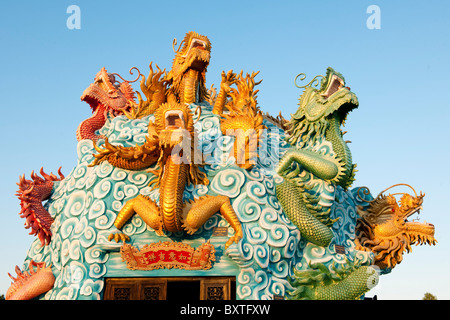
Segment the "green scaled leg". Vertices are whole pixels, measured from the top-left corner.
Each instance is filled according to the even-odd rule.
[[[315,152],[307,150],[289,150],[281,159],[277,170],[279,174],[284,176],[289,169],[291,165],[294,161],[298,163],[307,170],[315,175],[321,179],[330,181],[338,177],[340,173],[340,168],[337,161],[333,162],[332,158],[327,158]]]
[[[282,183],[276,186],[276,195],[289,219],[296,225],[304,238],[313,243],[320,246],[328,246],[333,238],[333,234],[330,228],[325,225],[312,215],[305,204],[302,200],[302,195],[296,186],[291,182],[285,179]]]

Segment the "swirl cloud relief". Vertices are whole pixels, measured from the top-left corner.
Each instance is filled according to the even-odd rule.
[[[155,201],[159,199],[158,189],[152,190],[148,185],[154,174],[144,171],[132,171],[116,168],[105,162],[97,166],[89,167],[95,151],[91,140],[81,140],[77,147],[78,163],[64,180],[55,183],[53,195],[46,204],[46,208],[55,220],[51,228],[53,236],[50,246],[42,246],[37,238],[28,251],[24,266],[32,259],[50,264],[56,279],[54,288],[45,294],[45,299],[101,299],[106,277],[120,276],[199,276],[236,275],[236,298],[241,299],[273,299],[274,295],[284,296],[292,288],[287,280],[294,270],[307,270],[311,263],[319,262],[331,267],[333,263],[342,264],[356,259],[364,264],[372,264],[373,254],[354,250],[355,227],[357,217],[354,191],[345,192],[341,187],[335,187],[305,172],[300,173],[303,181],[315,187],[309,192],[323,195],[319,204],[326,209],[331,208],[331,219],[340,218],[332,227],[334,234],[333,242],[327,247],[319,247],[302,238],[296,226],[288,219],[276,197],[275,186],[284,179],[276,174],[277,161],[289,147],[283,131],[268,121],[263,122],[269,128],[264,132],[256,165],[249,171],[239,168],[229,154],[233,149],[233,137],[222,136],[219,117],[212,113],[210,105],[203,105],[200,118],[194,117],[198,138],[198,147],[205,163],[204,168],[210,181],[209,185],[188,185],[184,193],[184,200],[197,198],[207,194],[228,196],[242,224],[244,235],[241,241],[224,249],[227,238],[213,236],[214,229],[219,226],[228,227],[227,221],[219,214],[213,215],[194,235],[166,233],[164,237],[158,236],[136,215],[125,225],[122,231],[130,236],[132,244],[138,247],[157,241],[183,241],[195,247],[209,240],[216,246],[216,259],[212,269],[204,271],[176,270],[128,271],[119,254],[120,244],[108,241],[109,234],[117,231],[113,222],[125,202],[141,194],[150,196]],[[144,143],[149,120],[153,120],[153,115],[131,121],[122,115],[108,120],[98,133],[107,136],[112,144],[128,147]],[[325,154],[331,153],[331,146],[328,142],[318,143],[314,148]],[[335,244],[346,247],[346,254],[336,253]],[[235,231],[229,226],[229,234]]]

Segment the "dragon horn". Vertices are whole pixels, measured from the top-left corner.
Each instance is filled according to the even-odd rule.
[[[129,72],[132,76],[133,74],[132,70],[135,69],[137,70],[138,74],[137,78],[134,80],[129,81],[124,79],[123,77],[116,73],[111,73],[111,75],[116,75],[120,78],[125,82],[130,83],[136,82],[142,75],[137,67],[134,67],[130,68]]]
[[[384,192],[394,187],[399,186],[406,186],[412,189],[416,197],[417,197],[417,194],[414,188],[408,184],[400,183],[398,184],[396,184],[391,186],[384,190],[380,192],[378,196],[380,195]],[[399,192],[398,194],[400,194]]]
[[[185,40],[183,39],[180,44],[177,50],[175,50],[175,45],[177,45],[177,39],[175,38],[174,37],[173,42],[172,44],[174,53],[178,54],[178,51],[179,53],[181,47]]]
[[[359,188],[358,187],[357,194],[356,192],[358,198],[363,201],[367,203],[371,203],[375,201],[376,197],[374,200],[369,201],[362,198],[359,193],[361,189],[364,189],[363,192],[364,195],[369,195],[370,193],[370,191],[368,187],[364,186]],[[377,197],[378,199],[378,196]]]

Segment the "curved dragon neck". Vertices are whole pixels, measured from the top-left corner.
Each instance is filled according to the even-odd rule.
[[[182,89],[180,93],[180,98],[181,102],[189,104],[193,103],[198,102],[199,90],[198,85],[199,87],[199,79],[200,73],[197,71],[193,69],[187,69],[189,70],[185,73],[184,78],[182,84]]]
[[[340,128],[341,121],[340,120],[339,115],[335,112],[330,119],[329,124],[326,130],[325,135],[326,140],[331,142],[333,150],[336,154],[336,156],[341,162],[344,168],[344,175],[339,179],[338,184],[342,186],[345,186],[348,179],[351,176],[353,167],[351,153],[346,143],[342,138],[342,134]]]
[[[164,166],[164,171],[161,183],[160,196],[160,211],[163,223],[164,229],[171,232],[182,231],[180,219],[183,207],[183,194],[188,176],[188,164],[182,163],[175,163],[171,156],[169,156]]]
[[[95,131],[101,129],[105,123],[106,119],[106,107],[101,104],[99,104],[91,117],[81,122],[77,129],[76,135],[78,141],[85,139],[90,139],[95,141],[99,138],[95,133]]]

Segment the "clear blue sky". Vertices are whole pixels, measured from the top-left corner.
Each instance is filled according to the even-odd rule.
[[[60,165],[67,175],[77,163],[75,131],[79,123],[91,115],[90,106],[80,101],[80,96],[102,66],[131,80],[128,69],[136,65],[146,75],[150,61],[170,70],[173,57],[172,41],[175,37],[180,41],[190,29],[208,36],[212,43],[212,57],[207,75],[207,88],[212,84],[219,85],[222,70],[260,71],[259,105],[263,111],[276,115],[280,110],[287,119],[296,110],[300,90],[294,86],[294,77],[302,71],[310,77],[324,73],[329,65],[343,74],[347,83],[358,96],[361,106],[349,115],[346,127],[354,160],[359,169],[354,186],[368,186],[374,194],[396,183],[407,183],[426,193],[422,218],[435,224],[438,245],[416,247],[391,274],[381,277],[379,285],[367,295],[377,294],[379,299],[420,299],[427,290],[441,299],[450,299],[449,253],[450,235],[448,213],[450,165],[449,139],[450,101],[448,97],[450,78],[450,1],[381,1],[377,0],[337,1],[140,1],[2,1],[0,16],[0,104],[2,115],[0,169],[1,224],[0,239],[0,293],[6,293],[10,283],[7,273],[15,274],[14,267],[22,264],[33,237],[28,235],[19,216],[19,202],[15,194],[20,175],[38,171],[43,165],[46,172],[56,172]],[[68,5],[77,4],[81,10],[81,30],[69,30],[66,25]],[[367,29],[367,6],[377,4],[381,10],[381,30]]]

